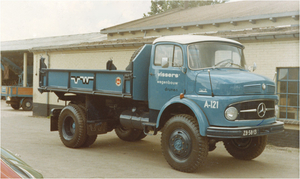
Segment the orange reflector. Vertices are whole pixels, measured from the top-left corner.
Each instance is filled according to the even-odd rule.
[[[184,98],[184,94],[182,92],[180,95],[180,99]]]

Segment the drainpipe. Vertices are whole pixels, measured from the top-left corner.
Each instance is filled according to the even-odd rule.
[[[2,90],[2,69],[0,69],[1,73],[0,71],[0,86]],[[2,63],[0,64],[1,66],[2,68]],[[1,59],[1,55],[0,53],[0,57]]]
[[[24,53],[23,58],[23,87],[26,87],[27,85],[27,57],[28,57],[27,53]]]
[[[47,116],[50,116],[50,103],[49,105],[50,98],[50,94],[48,91],[47,96],[46,102],[47,104]],[[47,67],[49,70],[50,66],[50,54],[49,56],[48,52],[46,52],[47,60]]]

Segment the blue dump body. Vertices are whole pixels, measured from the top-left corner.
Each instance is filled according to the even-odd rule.
[[[118,71],[96,70],[98,71],[92,70],[74,70],[46,69],[45,71],[46,75],[42,84],[46,88],[40,88],[40,90],[55,91],[62,92],[77,93],[99,95],[106,95],[130,98],[132,97],[131,89],[131,85],[130,81],[126,81],[126,75],[129,75],[129,72],[125,71]]]
[[[65,69],[42,69],[45,73],[39,89],[41,91],[53,91],[85,94],[102,95],[112,96],[126,98],[131,98],[135,100],[147,101],[148,97],[148,76],[149,62],[152,45],[146,45],[143,49],[135,59],[133,65],[133,74],[131,71],[115,70],[87,70]]]
[[[214,150],[216,142],[223,141],[227,151],[233,156],[240,159],[250,160],[260,155],[266,144],[267,135],[283,131],[283,123],[278,121],[276,116],[278,97],[275,93],[275,83],[266,77],[252,73],[247,68],[243,53],[243,45],[235,41],[216,37],[194,36],[172,36],[159,38],[151,45],[145,45],[133,54],[128,70],[110,70],[47,69],[43,58],[41,60],[39,92],[53,92],[62,100],[70,101],[70,104],[62,109],[54,109],[51,118],[51,131],[59,131],[63,143],[68,147],[74,148],[91,145],[95,141],[97,134],[103,134],[115,130],[119,138],[126,141],[133,141],[140,140],[147,135],[155,135],[158,131],[162,131],[162,148],[165,158],[172,167],[178,170],[188,172],[194,171],[201,161],[207,156],[207,152]]]

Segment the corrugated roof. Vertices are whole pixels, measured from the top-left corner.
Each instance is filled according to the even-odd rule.
[[[80,34],[74,35],[60,36],[50,37],[40,38],[21,40],[9,41],[5,41],[1,42],[1,51],[29,51],[30,49],[40,47],[38,48],[45,47],[54,46],[69,45],[85,43],[100,42],[107,39],[107,36],[99,33],[100,32],[96,32],[94,33]]]
[[[299,1],[237,1],[239,2],[234,2],[219,4],[205,6],[201,6],[193,8],[185,9],[177,9],[169,11],[156,15],[143,18],[137,20],[122,24],[107,28],[101,30],[101,33],[112,33],[128,31],[132,30],[144,30],[156,28],[160,28],[175,27],[185,25],[209,24],[216,22],[222,23],[227,21],[240,21],[252,19],[254,20],[267,18],[274,17],[283,17],[295,15],[299,15]]]

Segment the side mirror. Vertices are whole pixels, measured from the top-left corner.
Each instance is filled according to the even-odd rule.
[[[254,72],[257,68],[257,66],[255,62],[254,62],[253,66],[253,70]]]
[[[248,69],[250,72],[252,69],[252,73],[253,72],[256,70],[257,66],[255,62],[254,62],[253,66],[249,66]]]
[[[182,71],[185,75],[187,72],[187,68],[186,67],[182,67]]]
[[[167,57],[163,57],[162,59],[162,63],[161,64],[162,68],[168,68],[169,64],[169,59]]]

